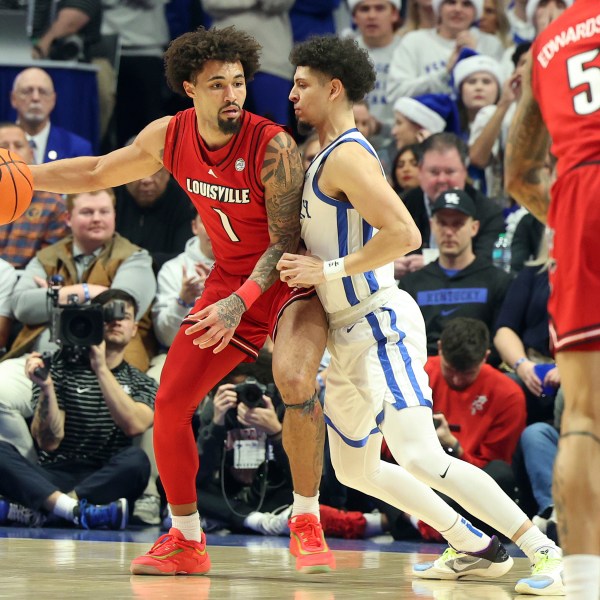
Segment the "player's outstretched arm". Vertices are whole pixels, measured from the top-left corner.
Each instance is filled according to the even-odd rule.
[[[155,173],[161,168],[167,127],[171,117],[164,117],[153,122],[143,129],[132,144],[99,157],[80,157],[55,161],[41,165],[31,165],[34,182],[34,189],[60,193],[75,193],[92,191],[117,186],[146,177]]]
[[[300,238],[300,212],[304,174],[300,154],[296,144],[289,134],[281,132],[272,139],[266,149],[262,172],[262,180],[265,187],[265,204],[267,212],[270,241],[270,245],[258,261],[250,277],[265,291],[280,277],[275,267],[284,252],[296,252]]]
[[[550,179],[544,167],[550,145],[550,138],[538,105],[534,97],[531,84],[531,54],[529,54],[524,72],[522,86],[522,94],[509,130],[505,159],[505,186],[509,194],[521,205],[528,209],[538,220],[545,223],[550,199]]]

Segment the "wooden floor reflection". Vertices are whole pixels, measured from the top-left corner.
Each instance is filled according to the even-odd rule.
[[[336,551],[338,570],[328,574],[307,576],[296,574],[287,551],[280,547],[211,547],[212,572],[206,577],[151,577],[131,576],[128,571],[129,560],[148,549],[148,544],[125,542],[106,542],[59,539],[0,539],[0,598],[20,599],[147,599],[205,600],[211,599],[252,600],[257,599],[324,600],[393,598],[397,599],[498,600],[533,598],[514,594],[514,582],[528,572],[526,560],[518,557],[509,575],[493,582],[447,582],[415,580],[410,573],[413,564],[430,556],[426,555],[372,551]]]

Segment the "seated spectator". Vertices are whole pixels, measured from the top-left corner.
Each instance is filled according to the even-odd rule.
[[[89,62],[91,45],[100,40],[100,32],[102,17],[102,3],[97,0],[37,0],[33,4],[33,38],[35,42],[32,53],[32,57],[37,59],[74,60]]]
[[[76,298],[79,303],[88,303],[105,290],[115,287],[130,293],[136,300],[139,311],[135,318],[140,322],[138,330],[125,351],[125,358],[133,366],[145,372],[149,362],[148,353],[143,342],[151,328],[150,318],[146,315],[155,293],[156,285],[149,254],[115,233],[115,198],[111,189],[94,192],[73,194],[67,198],[68,218],[71,234],[64,239],[38,252],[21,275],[13,294],[12,307],[15,317],[24,324],[10,350],[0,362],[0,409],[4,417],[0,421],[0,438],[9,441],[25,456],[32,457],[33,445],[24,420],[32,416],[31,396],[33,388],[23,369],[29,352],[53,351],[58,347],[51,341],[50,320],[51,308],[48,296],[48,281],[61,286],[57,293],[60,305]]]
[[[406,273],[418,270],[424,266],[423,249],[436,247],[430,224],[433,202],[443,192],[451,188],[463,189],[471,199],[475,207],[475,218],[479,223],[478,229],[473,241],[473,250],[479,259],[490,261],[493,247],[500,233],[504,233],[504,221],[501,209],[467,183],[467,168],[468,152],[466,144],[454,134],[445,132],[433,135],[425,140],[422,145],[422,155],[419,165],[419,187],[401,196],[422,234],[422,250],[395,261],[395,275],[398,280]]]
[[[14,269],[10,263],[0,258],[0,357],[5,353],[9,339],[11,328],[13,321],[13,315],[11,307],[12,293],[17,280],[17,276]],[[0,419],[3,415],[0,411]]]
[[[541,243],[544,236],[545,225],[536,218],[530,213],[526,212],[518,222],[515,228],[511,244],[511,272],[516,273],[521,271],[527,262],[535,259],[539,252]]]
[[[460,136],[471,144],[471,135],[472,127],[479,112],[486,107],[493,106],[499,101],[503,82],[503,78],[499,62],[487,56],[475,54],[457,62],[453,72],[454,84],[460,121]],[[492,167],[486,171],[479,165],[471,162],[468,168],[468,172],[474,186],[491,198],[499,198],[504,184],[499,176],[499,164],[495,173]]]
[[[503,160],[508,131],[516,109],[516,105],[521,95],[521,82],[527,51],[530,46],[529,42],[518,45],[512,55],[514,68],[510,76],[504,81],[498,102],[481,107],[470,124],[469,133],[469,157],[471,166],[487,170],[486,177],[486,185],[488,189],[488,195],[494,198],[505,199],[506,195],[503,185]]]
[[[66,202],[63,195],[45,192],[35,191],[29,207],[21,217],[6,225],[0,225],[0,257],[8,262],[17,269],[22,269],[35,255],[37,251],[60,240],[67,234],[66,211]],[[10,123],[0,123],[0,148],[7,149],[20,155],[27,164],[33,164],[33,154],[24,130],[19,125]]]
[[[411,144],[421,143],[432,134],[439,133],[446,130],[451,122],[457,121],[457,115],[453,101],[445,94],[425,94],[420,96],[399,98],[394,105],[394,125],[391,131],[396,143],[397,148]]]
[[[433,206],[431,223],[432,231],[439,253],[439,258],[418,271],[402,277],[398,286],[407,292],[415,299],[423,314],[427,335],[427,351],[429,356],[438,354],[438,342],[446,324],[457,317],[469,317],[484,321],[490,333],[494,330],[497,317],[511,279],[509,274],[494,266],[490,261],[478,256],[473,248],[473,240],[479,228],[474,201],[465,191],[453,189],[440,194]]]
[[[523,389],[526,395],[528,424],[540,421],[551,421],[554,410],[555,391],[560,384],[560,375],[551,354],[548,323],[549,317],[547,306],[550,291],[548,276],[551,261],[548,256],[547,239],[543,237],[538,258],[534,261],[529,261],[515,279],[508,290],[497,319],[494,343],[502,360],[511,372],[511,376]],[[535,367],[541,364],[554,365],[541,379]]]
[[[196,211],[185,193],[164,167],[157,172],[148,177],[115,188],[116,202],[116,231],[133,243],[147,250],[152,257],[154,269],[157,273],[164,263],[183,251],[186,243],[192,234],[190,223]]]
[[[64,347],[53,357],[48,371],[40,353],[31,353],[25,365],[27,377],[35,384],[33,402],[35,406],[31,431],[40,450],[37,464],[29,463],[11,443],[0,441],[0,517],[2,521],[13,521],[31,525],[42,525],[47,513],[86,529],[104,527],[111,529],[124,529],[128,521],[128,504],[139,496],[147,482],[149,473],[148,459],[142,450],[132,446],[132,438],[142,433],[151,426],[157,383],[124,360],[125,349],[135,334],[137,327],[135,319],[137,308],[135,299],[127,293],[114,288],[97,295],[96,302],[107,309],[120,301],[124,307],[124,318],[105,323],[103,343],[89,347],[89,360],[84,364],[69,361]]]
[[[450,94],[452,90],[450,80],[451,73],[462,49],[467,48],[499,60],[502,56],[503,48],[499,39],[494,35],[482,32],[472,24],[481,17],[483,6],[483,0],[474,0],[467,2],[458,2],[454,0],[433,0],[432,5],[437,24],[431,29],[422,29],[410,32],[403,36],[392,58],[387,83],[387,95],[389,102],[393,104],[399,97],[431,93]]]
[[[393,187],[398,195],[405,193],[419,186],[418,166],[421,155],[421,148],[419,144],[410,144],[399,149],[393,162],[393,167],[390,178]]]
[[[182,321],[194,305],[195,301],[203,293],[205,281],[214,263],[214,257],[211,244],[200,216],[196,215],[192,222],[191,228],[194,234],[187,242],[183,252],[163,265],[158,274],[156,299],[152,307],[152,321],[155,334],[163,351],[156,355],[152,360],[148,375],[159,381],[162,368],[166,359],[166,351],[171,345],[181,325]]]
[[[24,130],[33,149],[35,165],[61,159],[93,155],[91,142],[73,133],[51,123],[50,116],[56,104],[56,95],[52,80],[46,71],[38,68],[27,68],[19,73],[14,81],[11,96],[11,104],[17,114],[17,122]]]
[[[400,42],[400,37],[394,35],[400,24],[400,0],[348,0],[348,5],[352,15],[352,20],[357,28],[350,35],[358,42],[359,46],[367,51],[375,69],[376,75],[376,82],[373,90],[367,94],[365,99],[374,118],[388,129],[392,126],[393,120],[392,106],[387,97],[387,79],[391,60],[395,50]]]

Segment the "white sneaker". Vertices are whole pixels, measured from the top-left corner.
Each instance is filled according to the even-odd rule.
[[[261,517],[255,525],[255,529],[256,531],[265,535],[288,535],[289,531],[288,520],[291,514],[292,508],[290,505],[285,505],[270,513],[261,513]]]
[[[521,579],[516,584],[515,589],[516,593],[543,596],[565,596],[565,590],[562,576],[563,570],[562,551],[556,547],[544,547],[537,551],[534,556],[534,562],[532,566],[532,576]]]
[[[147,525],[158,525],[161,523],[160,514],[160,497],[148,494],[144,494],[135,501],[132,517],[137,521]]]
[[[449,546],[439,558],[433,562],[414,564],[413,569],[413,574],[418,577],[426,579],[434,579],[455,580],[468,577],[475,577],[492,578],[501,577],[509,571],[513,564],[513,559],[509,556],[504,547],[496,536],[492,536],[489,546],[480,552],[459,552]]]

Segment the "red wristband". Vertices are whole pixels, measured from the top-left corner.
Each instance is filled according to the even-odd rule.
[[[241,298],[247,311],[255,301],[259,298],[262,293],[262,290],[258,283],[253,280],[249,279],[244,282],[244,284],[234,293]]]

